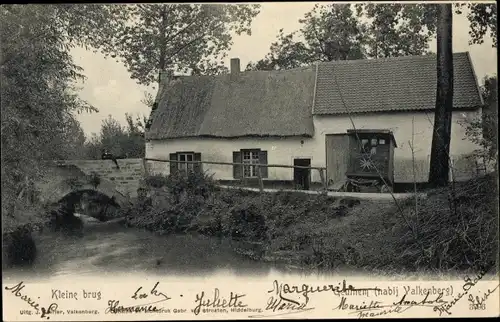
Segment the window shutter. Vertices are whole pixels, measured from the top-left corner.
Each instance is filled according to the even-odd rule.
[[[202,163],[195,163],[193,167],[195,173],[202,173],[203,169],[202,167]],[[201,153],[194,153],[194,157],[193,161],[201,161]]]
[[[174,162],[170,162],[170,174],[173,174],[177,172],[178,168],[178,163]],[[177,161],[177,154],[175,153],[171,153],[169,159],[169,160],[176,161]]]
[[[243,176],[243,170],[241,165],[233,165],[233,178],[237,179],[241,179]],[[233,163],[241,163],[242,161],[242,156],[240,151],[234,151],[233,154]]]
[[[267,151],[259,151],[259,163],[262,164],[268,164],[267,155]],[[268,178],[268,167],[261,167],[261,170],[262,178]]]

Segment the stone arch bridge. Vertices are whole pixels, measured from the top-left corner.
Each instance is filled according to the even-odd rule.
[[[37,184],[40,192],[39,198],[46,204],[53,204],[58,202],[67,196],[72,193],[88,190],[97,191],[112,199],[121,207],[129,204],[132,198],[136,197],[139,184],[145,173],[142,159],[118,159],[119,169],[112,160],[60,160],[50,161],[47,172]]]

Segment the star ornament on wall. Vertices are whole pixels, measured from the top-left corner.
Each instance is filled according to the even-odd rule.
[[[363,158],[361,159],[360,160],[360,165],[363,170],[369,170],[373,168],[373,165],[372,160],[364,158]]]

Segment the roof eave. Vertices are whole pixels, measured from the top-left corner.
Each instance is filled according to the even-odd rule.
[[[296,137],[301,137],[312,138],[314,134],[305,133],[300,134],[280,135],[272,135],[262,135],[252,134],[242,135],[228,136],[208,135],[204,135],[182,136],[154,136],[156,135],[146,137],[147,140],[164,140],[187,139],[191,138],[200,139],[204,139],[208,138],[217,139],[227,139],[250,138],[273,138]]]
[[[485,104],[482,96],[481,93],[480,87],[476,72],[475,71],[469,51],[466,52],[466,53],[468,61],[472,71],[476,86],[477,94],[479,95],[480,103],[481,101],[481,106],[484,106]]]

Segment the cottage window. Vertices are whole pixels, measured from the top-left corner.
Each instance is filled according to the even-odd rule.
[[[258,176],[257,171],[257,167],[254,165],[250,165],[252,164],[258,164],[259,162],[259,152],[257,151],[241,151],[243,152],[242,163],[249,164],[249,165],[245,165],[243,168],[243,173],[244,177],[249,178]]]
[[[201,163],[193,163],[193,161],[201,161],[201,153],[189,152],[178,152],[170,154],[170,160],[179,162],[170,162],[170,174],[180,171],[186,173],[193,171],[198,173],[202,168]]]
[[[245,149],[233,152],[233,163],[241,163],[233,166],[233,176],[235,179],[252,178],[258,178],[258,168],[255,164],[260,164],[264,165],[267,164],[267,151],[263,151],[259,149]],[[268,174],[267,167],[260,167],[262,178],[267,178]]]
[[[178,164],[178,169],[182,171],[188,172],[189,171],[193,171],[194,167],[193,168],[194,164],[193,163],[189,163],[187,162],[192,162],[194,159],[194,153],[179,153],[178,156],[178,161],[182,161],[179,163]]]

